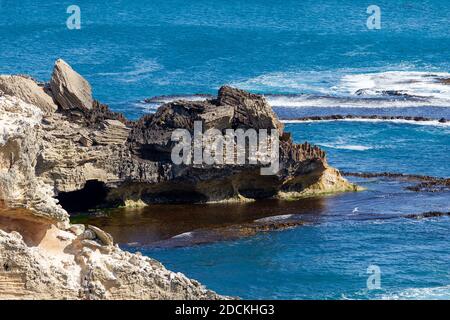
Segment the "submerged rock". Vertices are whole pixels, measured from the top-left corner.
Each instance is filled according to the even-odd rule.
[[[438,119],[430,118],[419,116],[414,117],[408,116],[394,116],[372,115],[355,115],[349,114],[345,115],[339,114],[334,115],[316,116],[307,116],[299,118],[293,120],[300,121],[318,121],[341,120],[385,120],[383,121],[390,120],[401,120],[419,122],[425,122],[436,121],[440,123],[446,123],[448,120],[444,118]],[[284,119],[289,121],[290,119]]]
[[[417,184],[405,187],[406,191],[407,190],[418,192],[446,192],[450,190],[450,178],[441,178],[429,176],[408,174],[394,173],[389,172],[373,173],[366,173],[344,172],[343,174],[347,176],[354,176],[364,178],[372,178],[379,177],[384,178],[399,179],[409,181],[420,182]]]
[[[410,214],[405,216],[405,218],[413,219],[417,219],[417,220],[429,218],[442,217],[446,217],[450,216],[450,212],[444,212],[434,211],[430,211],[432,212],[428,212],[416,214]]]

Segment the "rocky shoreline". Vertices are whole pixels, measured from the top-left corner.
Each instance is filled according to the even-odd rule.
[[[267,198],[294,199],[314,195],[358,190],[357,186],[344,179],[340,172],[327,164],[325,152],[307,143],[299,145],[294,143],[263,97],[230,87],[222,87],[215,99],[203,101],[176,101],[162,105],[155,114],[146,115],[136,121],[130,121],[93,98],[90,84],[62,60],[57,60],[49,83],[39,83],[27,76],[0,76],[0,298],[21,299],[224,299],[195,281],[167,270],[158,261],[119,250],[111,236],[94,226],[70,225],[69,214],[71,210],[85,210],[105,206],[139,206],[154,203],[199,203],[229,201],[250,201]],[[275,129],[280,135],[280,169],[277,175],[260,176],[261,165],[175,165],[169,160],[173,144],[170,138],[173,131],[180,128],[192,131],[194,121],[202,121],[205,128],[213,128],[222,131],[226,129]]]
[[[407,190],[418,192],[442,192],[450,190],[450,178],[441,178],[429,176],[408,174],[395,173],[387,172],[376,173],[346,172],[341,172],[345,176],[351,176],[363,178],[373,178],[378,177],[396,179],[401,179],[409,181],[419,182],[420,183],[410,186],[406,187]]]

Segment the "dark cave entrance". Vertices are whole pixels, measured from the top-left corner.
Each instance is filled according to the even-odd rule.
[[[99,207],[106,202],[106,198],[108,193],[108,189],[104,183],[96,180],[88,180],[83,189],[77,191],[69,192],[60,192],[57,198],[60,204],[67,212],[72,213],[80,213],[89,211],[90,209],[94,209]]]

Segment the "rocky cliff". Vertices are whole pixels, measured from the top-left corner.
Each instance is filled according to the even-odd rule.
[[[155,202],[245,201],[267,197],[294,198],[332,192],[354,191],[357,187],[347,182],[338,171],[328,166],[324,151],[307,143],[295,145],[263,97],[229,87],[221,88],[216,99],[198,102],[180,101],[164,104],[154,115],[147,115],[136,121],[130,121],[93,99],[89,83],[62,60],[57,60],[50,83],[38,83],[26,76],[0,76],[0,297],[13,298],[105,298],[192,299],[215,298],[219,296],[180,274],[169,272],[156,261],[124,252],[114,246],[111,237],[95,227],[70,226],[68,210],[85,210],[100,206],[129,205],[143,205]],[[276,175],[260,176],[260,165],[249,164],[237,165],[175,165],[169,157],[174,144],[171,139],[172,131],[180,128],[192,131],[195,121],[201,121],[205,129],[276,129],[280,136],[280,169]]]

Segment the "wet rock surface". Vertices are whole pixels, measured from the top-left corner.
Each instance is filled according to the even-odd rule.
[[[433,211],[431,212],[427,212],[423,213],[406,215],[405,218],[414,219],[422,219],[439,217],[443,217],[450,216],[450,212],[445,212]]]
[[[420,122],[431,121],[437,121],[441,123],[446,123],[450,120],[443,118],[437,119],[424,117],[420,116],[393,116],[371,115],[353,115],[349,114],[347,115],[335,114],[337,115],[315,116],[308,116],[299,118],[291,119],[286,119],[286,120],[309,121],[318,121],[341,120],[355,120],[359,119],[368,120],[400,120]]]
[[[450,178],[441,178],[429,176],[395,173],[386,172],[378,173],[364,173],[346,172],[341,173],[345,176],[353,176],[363,178],[371,178],[380,177],[394,179],[400,179],[415,182],[420,182],[414,185],[406,187],[407,190],[418,192],[443,192],[450,191]]]
[[[302,226],[306,223],[302,219],[302,215],[288,215],[286,216],[277,216],[264,218],[245,223],[225,225],[220,227],[199,229],[194,230],[181,234],[175,236],[167,240],[157,241],[147,245],[145,247],[152,248],[183,247],[217,242],[220,241],[229,241],[254,236],[259,233],[280,231]]]

